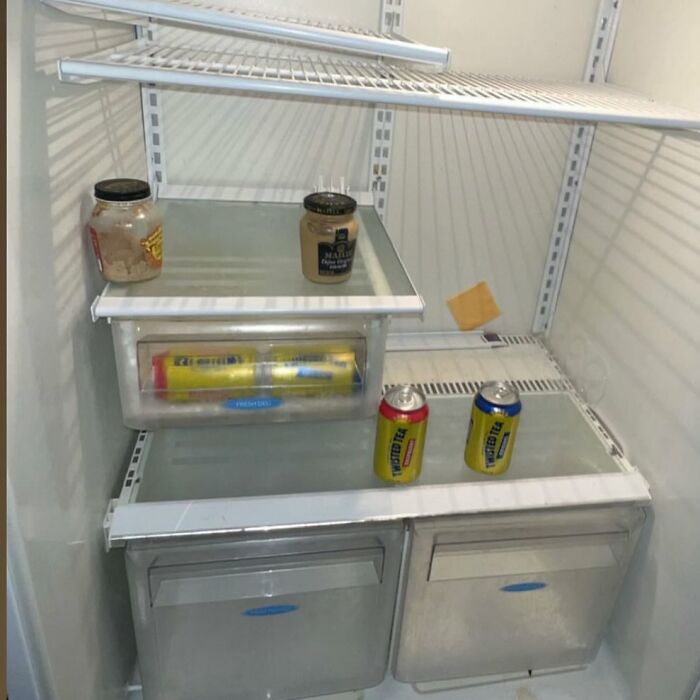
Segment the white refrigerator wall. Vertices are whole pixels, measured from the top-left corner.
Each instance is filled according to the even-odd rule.
[[[457,330],[445,300],[482,280],[487,280],[503,315],[486,327],[502,332],[525,333],[531,330],[572,127],[570,123],[484,114],[420,109],[397,109],[389,185],[388,230],[427,305],[424,321],[403,320],[392,323],[392,330],[427,331]],[[484,2],[480,0],[406,0],[404,31],[411,39],[451,47],[451,68],[462,71],[577,81],[582,79],[598,4],[597,0],[570,2],[540,0]]]
[[[553,350],[623,442],[627,454],[652,484],[653,516],[640,543],[610,628],[608,640],[628,683],[634,700],[689,699],[700,669],[700,615],[697,598],[700,582],[700,471],[700,138],[697,134],[680,135],[640,129],[604,127],[597,131],[552,337]],[[683,0],[661,3],[650,0],[625,1],[610,77],[615,82],[695,110],[700,110],[700,45],[697,40],[700,4]]]
[[[134,32],[119,26],[74,19],[34,1],[11,0],[8,4],[8,383],[9,547],[11,584],[17,603],[27,647],[39,685],[38,700],[99,700],[122,697],[135,658],[122,553],[105,555],[100,525],[109,498],[115,495],[132,437],[122,424],[109,326],[90,322],[89,304],[101,286],[82,226],[89,211],[91,185],[99,179],[116,175],[145,176],[145,164],[139,90],[133,85],[78,87],[59,83],[55,75],[55,58],[68,53],[82,53],[128,40]],[[21,667],[14,664],[9,670],[11,698],[31,697],[13,689],[13,676]]]
[[[392,330],[457,330],[444,301],[481,280],[487,280],[503,313],[489,328],[521,334],[531,329],[571,131],[571,123],[421,109],[396,108],[393,113],[387,228],[426,303],[425,319],[393,321]],[[369,189],[371,134],[376,127],[373,107],[364,105],[163,89],[162,113],[168,185],[197,184],[218,187],[311,190],[320,174],[326,183],[344,176],[353,191]],[[416,41],[451,48],[451,69],[578,81],[583,75],[598,4],[597,0],[526,0],[520,1],[449,0],[436,4],[430,0],[403,0],[401,33]],[[378,29],[380,0],[348,3],[344,0],[220,0],[221,4]],[[224,37],[206,39],[189,31],[158,27],[156,40],[167,43],[175,36],[191,44],[227,45]]]
[[[8,452],[12,574],[32,646],[44,658],[48,700],[120,697],[134,658],[121,552],[102,551],[101,519],[121,477],[131,434],[122,427],[109,327],[90,322],[88,306],[101,286],[81,228],[89,207],[89,186],[102,177],[145,174],[139,91],[134,85],[67,86],[54,77],[54,58],[87,52],[132,39],[130,29],[71,18],[33,1],[9,0],[8,328]],[[692,525],[699,521],[697,409],[698,379],[698,143],[641,130],[610,127],[599,129],[553,342],[575,376],[624,440],[628,453],[653,483],[656,514],[619,605],[609,637],[636,699],[683,698],[697,661],[700,631],[692,615],[700,577],[700,554]],[[571,127],[562,122],[396,109],[388,227],[428,305],[425,321],[402,326],[427,330],[453,329],[444,298],[486,278],[505,314],[492,327],[517,333],[530,329]],[[266,98],[191,94],[165,90],[164,115],[169,183],[309,188],[319,173],[327,179],[345,174],[354,190],[367,188],[373,108],[289,100],[280,105]],[[419,40],[453,47],[453,68],[578,80],[582,75],[597,2],[446,0],[407,0],[403,33]],[[693,34],[700,9],[686,0],[627,0],[611,79],[697,109],[700,56]],[[379,1],[304,0],[264,2],[248,4],[376,26]]]

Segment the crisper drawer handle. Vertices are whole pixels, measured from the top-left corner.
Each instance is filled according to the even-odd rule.
[[[196,570],[187,567],[188,574],[169,568],[168,574],[152,572],[150,577],[153,607],[158,607],[244,600],[254,598],[270,598],[353,587],[377,585],[381,583],[381,573],[383,558],[383,548],[367,551],[354,559],[343,558],[304,564],[292,564],[256,569],[234,570],[243,567],[232,564],[230,571],[212,570],[212,564],[197,565]]]
[[[627,539],[625,533],[618,535],[562,538],[560,542],[543,544],[542,540],[526,541],[503,547],[486,549],[475,544],[455,545],[438,545],[434,547],[429,577],[429,581],[442,581],[531,574],[616,567],[619,562],[616,553]]]

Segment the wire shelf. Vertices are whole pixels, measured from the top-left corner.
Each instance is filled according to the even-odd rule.
[[[599,122],[617,122],[650,127],[700,129],[700,114],[676,108],[608,85],[579,84],[452,72],[424,73],[409,68],[368,61],[341,60],[329,55],[304,55],[285,53],[279,45],[270,44],[255,50],[248,46],[227,53],[186,47],[169,47],[136,41],[126,45],[75,59],[69,58],[59,60],[59,69],[62,80],[106,79],[125,80],[234,91],[247,91],[348,101],[392,104]]]
[[[69,12],[87,8],[120,13],[126,22],[133,23],[139,19],[159,19],[195,28],[214,29],[325,48],[416,62],[422,62],[443,66],[449,62],[449,49],[424,45],[394,34],[380,33],[354,27],[319,23],[289,17],[272,17],[261,14],[234,9],[196,0],[152,0],[146,3],[140,0],[44,0]]]

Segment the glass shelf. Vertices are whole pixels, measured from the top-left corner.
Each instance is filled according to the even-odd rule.
[[[161,275],[150,281],[127,284],[109,283],[93,305],[93,318],[205,318],[235,316],[335,316],[347,314],[364,315],[420,315],[424,303],[413,286],[373,206],[359,206],[357,212],[360,228],[352,276],[347,282],[326,285],[309,282],[302,274],[299,239],[299,223],[303,210],[300,204],[250,203],[192,200],[161,199],[158,203],[164,214],[164,263]]]
[[[119,499],[113,501],[104,523],[108,548],[135,539],[186,536],[474,513],[516,511],[625,503],[647,503],[650,499],[647,483],[602,434],[573,394],[557,391],[523,394],[523,413],[511,468],[500,477],[481,475],[464,467],[463,454],[467,423],[472,400],[470,396],[431,396],[430,415],[422,475],[416,483],[401,486],[384,483],[373,475],[372,463],[376,419],[258,425],[227,428],[172,429],[140,434]]]
[[[376,418],[363,420],[323,422],[321,431],[315,423],[263,425],[227,428],[162,430],[153,434],[152,443],[137,502],[170,501],[383,488],[406,488],[383,482],[374,475],[372,466]],[[570,397],[563,394],[523,396],[524,407],[511,466],[504,478],[480,474],[466,468],[462,461],[472,397],[431,397],[429,425],[422,475],[415,485],[453,484],[619,472],[619,467],[593,432]]]

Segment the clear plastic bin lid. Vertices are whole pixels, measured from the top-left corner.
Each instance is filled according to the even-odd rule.
[[[265,341],[188,341],[184,343],[149,341],[139,343],[139,371],[141,392],[151,395],[159,401],[176,404],[216,402],[233,403],[243,407],[248,403],[260,401],[272,404],[290,397],[348,396],[362,391],[364,378],[365,342],[359,337],[338,340],[285,342]]]

